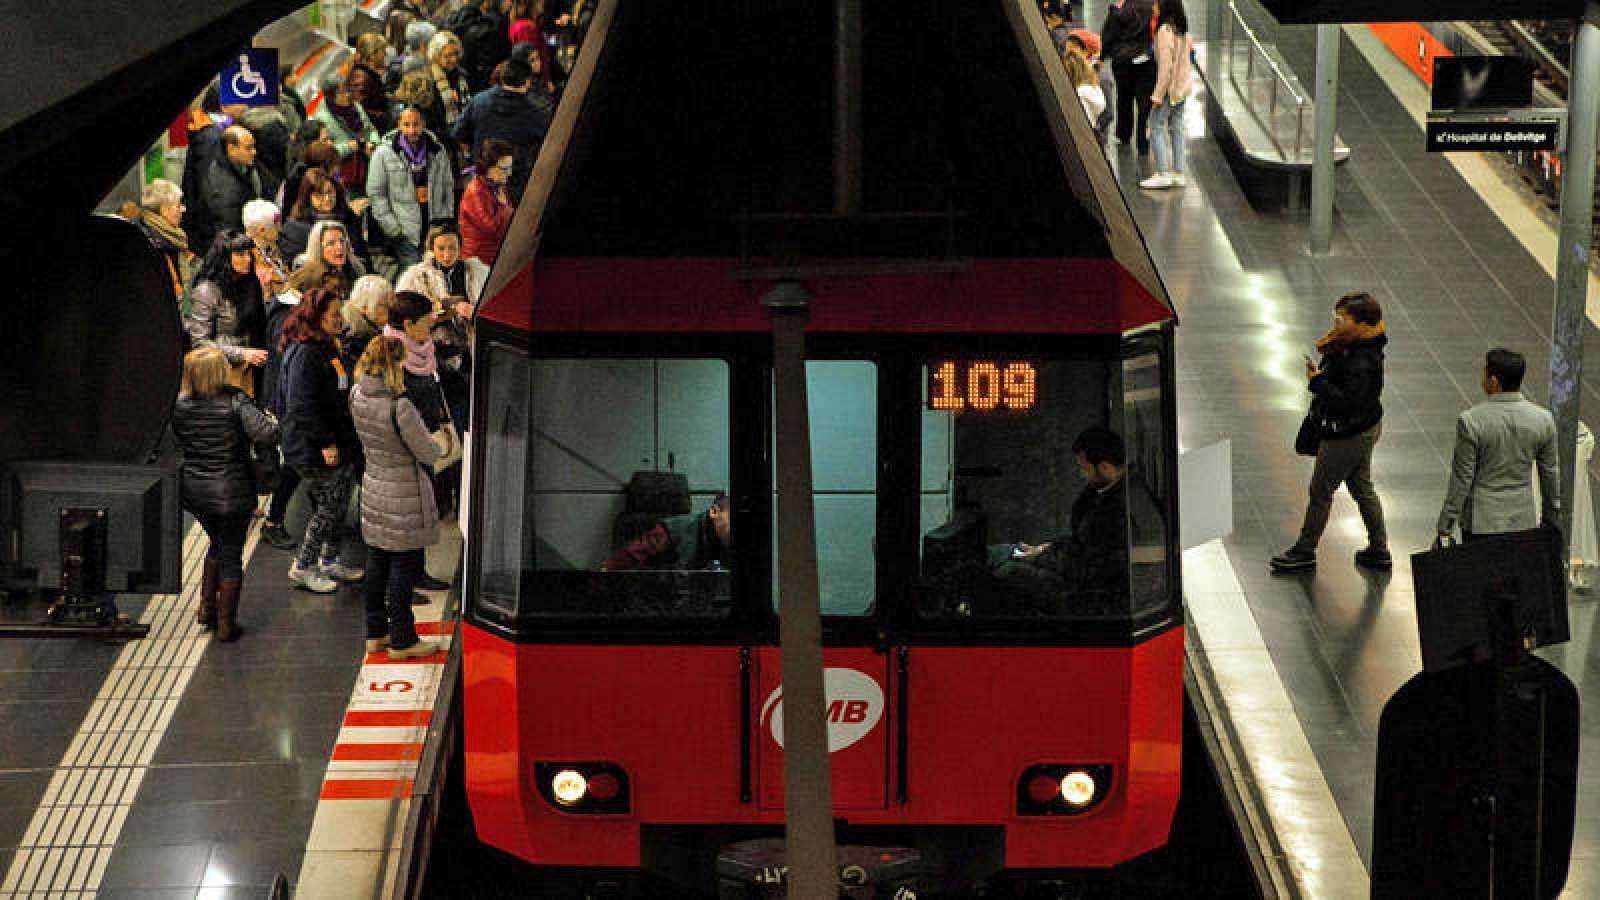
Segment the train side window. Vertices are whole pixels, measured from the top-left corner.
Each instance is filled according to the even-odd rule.
[[[917,606],[923,622],[954,625],[981,620],[987,622],[1125,618],[1128,610],[1127,523],[1114,468],[1083,468],[1073,448],[1082,435],[1109,430],[1106,398],[1113,381],[1113,360],[1006,359],[934,359],[923,369],[922,466],[920,489],[922,540]]]
[[[1153,352],[1122,360],[1121,418],[1128,459],[1126,499],[1128,504],[1131,613],[1136,616],[1161,610],[1169,603],[1167,491],[1166,433],[1163,425],[1160,358]]]
[[[806,363],[809,430],[812,464],[814,519],[821,614],[831,616],[870,616],[875,604],[876,567],[875,534],[877,507],[877,405],[878,375],[876,363],[864,360],[811,360]],[[774,493],[772,608],[778,608],[778,499]]]
[[[724,494],[728,490],[730,439],[730,382],[727,362],[715,359],[540,359],[533,360],[531,377],[532,539],[529,554],[532,583],[523,593],[522,615],[571,617],[722,618],[732,613],[732,515]]]
[[[529,360],[501,346],[490,345],[487,355],[487,389],[479,402],[484,405],[483,426],[485,445],[484,466],[493,476],[487,480],[491,488],[482,492],[483,526],[479,539],[481,576],[475,590],[469,593],[488,611],[506,617],[515,615],[521,588],[526,532],[524,525],[527,464]]]

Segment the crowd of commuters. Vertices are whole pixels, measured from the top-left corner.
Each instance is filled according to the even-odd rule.
[[[262,516],[261,540],[287,554],[288,579],[297,588],[328,595],[343,582],[364,582],[368,649],[402,659],[433,654],[438,648],[417,636],[410,606],[428,599],[415,591],[447,586],[425,572],[422,554],[457,507],[471,365],[469,323],[545,133],[593,4],[531,0],[399,0],[381,34],[360,34],[345,65],[306,92],[286,68],[278,105],[252,109],[223,105],[215,82],[201,95],[187,122],[189,145],[181,184],[157,178],[144,188],[138,209],[127,212],[165,263],[184,322],[184,376],[173,427],[184,456],[184,503],[209,538],[198,619],[224,642],[238,639],[244,541],[253,516]],[[285,521],[292,497],[303,496],[308,520],[298,541]]]

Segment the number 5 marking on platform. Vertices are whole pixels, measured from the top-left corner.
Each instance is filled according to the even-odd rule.
[[[415,689],[412,682],[404,680],[390,680],[392,681],[380,682],[374,681],[369,683],[369,691],[376,692],[409,692]]]

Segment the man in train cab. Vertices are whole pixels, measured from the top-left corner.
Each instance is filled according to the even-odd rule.
[[[1023,543],[1009,546],[1010,558],[999,563],[994,573],[1001,582],[1018,587],[1063,590],[1075,598],[1097,595],[1127,596],[1128,585],[1128,518],[1130,513],[1126,483],[1126,445],[1121,437],[1103,426],[1094,426],[1080,433],[1072,445],[1077,465],[1087,485],[1072,504],[1069,532],[1038,545]]]
[[[667,517],[606,559],[602,569],[609,571],[648,569],[712,570],[731,568],[732,558],[731,531],[731,505],[725,493],[718,493],[704,513]]]
[[[256,165],[256,139],[248,128],[232,124],[221,133],[223,154],[212,162],[203,180],[202,197],[212,224],[218,229],[243,230],[242,211],[246,203],[254,199],[272,198],[279,184],[273,176]]]

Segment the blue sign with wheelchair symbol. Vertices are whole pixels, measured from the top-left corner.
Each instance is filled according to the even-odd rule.
[[[279,99],[278,70],[278,51],[274,48],[250,48],[237,55],[234,60],[221,70],[219,83],[221,103],[225,105],[241,104],[248,106],[272,106],[277,104]]]

